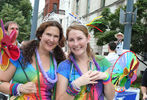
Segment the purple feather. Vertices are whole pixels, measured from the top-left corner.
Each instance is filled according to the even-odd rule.
[[[6,35],[5,32],[3,21],[1,18],[1,25],[4,37]]]

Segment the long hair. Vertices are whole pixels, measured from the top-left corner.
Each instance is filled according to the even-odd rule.
[[[66,35],[66,40],[68,40],[68,36],[70,31],[73,29],[82,31],[87,38],[88,38],[89,35],[88,30],[86,27],[86,26],[78,24],[74,24],[72,25],[67,28]],[[92,48],[90,47],[90,43],[87,44],[87,49],[86,49],[88,57],[94,56],[93,55]],[[69,52],[69,56],[71,53],[72,52]]]
[[[53,53],[58,64],[62,61],[66,59],[65,55],[61,47],[63,47],[65,42],[64,40],[65,40],[63,33],[63,30],[61,25],[56,21],[49,21],[42,23],[37,30],[36,33],[37,40],[32,40],[28,42],[24,45],[23,45],[21,49],[22,49],[22,52],[24,59],[23,61],[25,65],[27,62],[32,63],[33,60],[32,59],[33,54],[35,54],[35,50],[38,46],[39,47],[40,38],[44,32],[46,28],[50,26],[54,26],[58,28],[60,32],[59,41],[59,45],[58,45],[54,48]]]

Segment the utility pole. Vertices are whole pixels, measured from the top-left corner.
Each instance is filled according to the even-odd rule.
[[[125,13],[121,8],[120,11],[120,23],[125,25],[124,30],[124,42],[123,49],[125,49],[129,50],[130,48],[131,39],[132,25],[133,24],[136,22],[137,10],[137,8],[133,13],[133,4],[134,0],[127,0],[127,4],[126,11]]]
[[[32,19],[31,32],[30,40],[35,39],[35,34],[37,25],[38,15],[38,10],[39,4],[39,0],[35,0],[34,5],[33,15]]]

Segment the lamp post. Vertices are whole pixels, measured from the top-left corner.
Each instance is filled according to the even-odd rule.
[[[39,4],[39,0],[35,0],[34,5],[33,15],[32,20],[31,31],[30,40],[35,39],[35,33],[37,25],[38,15],[38,10]]]
[[[125,13],[121,8],[120,11],[120,22],[121,24],[125,24],[124,31],[124,42],[123,49],[128,49],[129,51],[130,47],[131,37],[132,27],[132,23],[133,25],[136,21],[137,12],[137,8],[133,13],[133,4],[134,0],[127,0],[127,4],[126,11]]]

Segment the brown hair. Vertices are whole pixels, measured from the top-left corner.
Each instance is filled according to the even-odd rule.
[[[26,62],[32,63],[32,57],[35,52],[35,49],[39,46],[40,38],[47,27],[52,26],[54,26],[58,28],[60,32],[59,43],[59,45],[58,45],[54,48],[53,53],[58,64],[62,61],[66,59],[65,55],[61,47],[63,47],[65,42],[64,41],[65,39],[64,38],[62,26],[56,21],[48,21],[43,23],[42,23],[37,30],[36,33],[37,40],[32,40],[28,42],[27,43],[27,44],[22,46],[22,50],[24,58],[24,64],[28,63]]]
[[[4,27],[7,32],[8,30],[8,28],[10,24],[16,24],[18,27],[19,29],[19,25],[15,22],[13,21],[9,21],[5,23]]]
[[[87,27],[83,25],[77,24],[73,24],[75,25],[72,25],[67,28],[66,34],[66,38],[68,41],[68,36],[70,31],[73,29],[82,31],[87,38],[88,38],[89,35]],[[93,54],[92,50],[90,46],[90,43],[87,44],[87,48],[86,51],[87,49],[87,54],[89,57],[93,56]],[[71,54],[70,52],[69,55]]]

